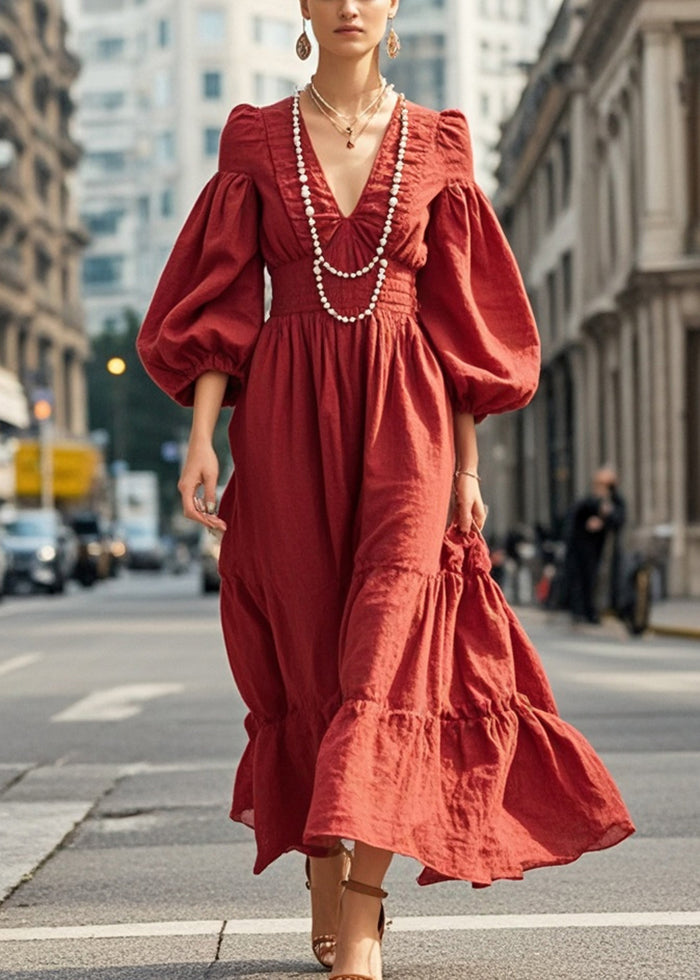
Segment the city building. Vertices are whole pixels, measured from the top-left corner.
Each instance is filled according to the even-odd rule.
[[[84,64],[78,87],[77,135],[86,150],[80,172],[80,210],[92,237],[83,266],[83,290],[89,330],[93,333],[122,327],[125,308],[143,314],[174,240],[199,191],[216,170],[220,130],[232,106],[241,102],[262,104],[283,98],[308,79],[309,67],[297,59],[294,47],[302,25],[297,5],[273,0],[76,0],[66,0],[75,46]]]
[[[72,87],[79,70],[78,62],[65,46],[66,27],[59,0],[35,0],[18,4],[15,0],[0,0],[0,443],[29,425],[28,405],[40,401],[58,436],[83,436],[86,430],[84,366],[88,348],[80,302],[80,254],[87,238],[74,210],[70,184],[80,151],[69,131],[73,108]],[[0,454],[2,468],[9,462],[6,448]],[[2,498],[10,495],[3,483]]]
[[[587,3],[567,1],[559,13],[517,109],[505,129],[501,144],[500,189],[495,200],[524,274],[544,343],[542,384],[533,404],[519,415],[494,422],[492,438],[498,450],[488,461],[491,481],[498,486],[500,527],[524,523],[559,527],[570,503],[587,490],[593,468],[608,462],[617,468],[628,507],[628,544],[658,555],[669,594],[700,596],[700,128],[700,12],[697,0],[591,0]]]
[[[219,133],[230,108],[237,103],[265,104],[283,98],[308,80],[310,64],[297,60],[294,46],[302,25],[296,0],[73,0],[65,0],[75,46],[84,64],[78,86],[77,137],[86,149],[80,172],[80,209],[92,238],[83,265],[83,288],[89,331],[121,328],[125,308],[143,312],[174,239],[200,189],[216,168]],[[524,82],[523,64],[533,60],[557,0],[403,0],[396,25],[403,48],[396,62],[383,61],[388,75],[408,97],[439,109],[452,104],[466,110],[472,122],[479,178],[492,189],[500,121],[514,105]]]
[[[501,123],[512,113],[525,84],[527,69],[536,59],[539,49],[561,0],[401,0],[395,27],[401,38],[401,52],[396,61],[386,64],[387,75],[409,99],[436,109],[454,107],[463,109],[469,121],[472,135],[477,180],[489,192],[495,189],[494,175],[498,160],[497,151]]]

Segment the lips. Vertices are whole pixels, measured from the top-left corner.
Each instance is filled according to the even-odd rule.
[[[348,34],[359,34],[363,33],[363,30],[359,28],[345,27],[347,28],[342,28],[336,29],[335,33]]]

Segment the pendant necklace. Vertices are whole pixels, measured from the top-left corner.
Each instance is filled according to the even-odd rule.
[[[330,263],[326,257],[318,234],[313,203],[302,145],[299,91],[294,94],[292,105],[293,137],[301,197],[307,219],[314,252],[313,268],[318,294],[322,306],[330,316],[342,323],[355,323],[371,316],[377,305],[387,273],[388,260],[383,256],[393,227],[394,215],[399,202],[399,195],[403,172],[405,155],[408,139],[408,111],[404,94],[399,95],[401,127],[395,167],[390,190],[386,219],[373,257],[364,267],[351,271],[339,270]],[[361,314],[345,315],[336,312],[326,294],[324,284],[324,272],[337,278],[348,279],[358,279],[369,274],[377,266],[376,284],[367,307]]]
[[[394,86],[387,83],[383,77],[379,93],[362,112],[353,117],[342,113],[322,97],[316,86],[313,77],[307,87],[307,92],[318,109],[331,123],[338,132],[347,140],[346,145],[347,149],[353,149],[362,134],[383,105],[387,92],[393,90]],[[367,117],[364,123],[358,131],[356,127],[364,117]],[[336,120],[345,120],[345,126]]]

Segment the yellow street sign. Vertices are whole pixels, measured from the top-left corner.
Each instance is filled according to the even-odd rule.
[[[52,446],[53,462],[53,492],[55,497],[67,499],[79,499],[89,494],[98,475],[101,462],[101,456],[98,449],[91,445],[72,443],[57,443]],[[39,443],[34,440],[21,441],[15,454],[16,492],[18,497],[35,497],[41,495],[41,460]]]

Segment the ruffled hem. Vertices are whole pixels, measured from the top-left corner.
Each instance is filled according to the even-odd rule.
[[[256,874],[288,849],[322,854],[339,839],[359,840],[417,859],[423,866],[419,884],[459,878],[483,887],[500,878],[520,879],[527,869],[571,862],[585,852],[613,846],[635,830],[612,778],[586,739],[560,718],[537,654],[491,578],[487,548],[477,535],[465,537],[452,527],[445,538],[440,572],[433,576],[386,565],[358,569],[349,596],[342,646],[353,663],[354,622],[363,622],[361,644],[384,642],[376,661],[382,668],[384,691],[379,691],[380,675],[366,678],[367,692],[351,692],[328,723],[301,711],[274,722],[248,722],[251,741],[239,767],[231,817],[255,825],[258,848]],[[370,598],[396,591],[398,575],[404,591],[388,623],[385,603]],[[341,657],[341,682],[345,691],[354,682]],[[383,610],[372,631],[373,608]]]

